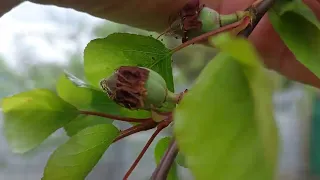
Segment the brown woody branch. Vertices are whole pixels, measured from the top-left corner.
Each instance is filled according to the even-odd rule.
[[[253,18],[252,24],[245,29],[241,32],[238,34],[248,38],[253,31],[262,18],[272,6],[275,2],[277,0],[263,0],[262,2],[255,7],[250,6],[250,7],[246,8],[248,9],[250,8],[254,11],[255,15],[254,20]]]
[[[168,174],[171,167],[178,153],[178,149],[177,142],[176,143],[175,139],[172,139],[171,143],[168,148],[165,154],[161,160],[161,161],[157,167],[152,175],[152,180],[162,180],[167,179]]]
[[[127,122],[142,122],[140,123],[145,122],[153,119],[151,118],[147,118],[143,119],[133,118],[124,117],[108,114],[99,112],[95,112],[83,110],[80,110],[79,113],[80,114],[86,115],[97,116],[106,118],[120,121]]]

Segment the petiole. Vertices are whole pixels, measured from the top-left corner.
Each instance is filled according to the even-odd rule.
[[[156,130],[149,139],[144,147],[136,159],[127,172],[124,177],[123,180],[127,180],[130,175],[133,171],[134,169],[142,158],[145,153],[157,135],[172,122],[172,119],[170,118],[165,120],[164,120],[159,123]]]

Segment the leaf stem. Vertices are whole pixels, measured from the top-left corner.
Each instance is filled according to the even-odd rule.
[[[153,141],[158,134],[172,122],[171,119],[166,119],[168,120],[161,121],[158,125],[156,130],[149,139],[144,147],[134,162],[131,166],[130,168],[125,175],[123,179],[126,180],[127,180],[130,175],[141,159]]]
[[[178,147],[176,142],[173,138],[165,154],[161,160],[161,161],[155,170],[152,176],[151,180],[158,180],[167,179],[167,176],[169,172],[170,168],[172,165],[178,153]]]
[[[239,21],[234,23],[233,23],[222,27],[213,31],[208,32],[203,34],[183,43],[170,51],[173,53],[174,53],[192,44],[207,40],[209,37],[225,31],[231,30],[237,27],[241,24],[241,21]]]
[[[79,110],[80,114],[96,116],[107,118],[120,121],[129,122],[145,122],[149,120],[152,120],[152,118],[147,118],[143,119],[133,118],[123,117],[107,114],[99,112],[94,112],[82,110]]]
[[[117,137],[116,138],[113,142],[116,142],[126,137],[139,132],[149,130],[155,127],[158,123],[152,120],[149,120],[142,123],[143,124],[136,125],[127,129],[126,129],[120,133],[121,134]]]

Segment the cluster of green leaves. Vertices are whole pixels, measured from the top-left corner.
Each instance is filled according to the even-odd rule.
[[[113,120],[94,116],[88,116],[84,114],[79,114],[80,110],[92,111],[127,117],[140,118],[150,117],[150,112],[146,111],[131,111],[124,108],[111,101],[105,93],[100,89],[99,84],[100,80],[109,76],[119,67],[123,65],[140,66],[147,67],[154,70],[164,77],[170,90],[174,92],[171,62],[171,51],[164,46],[161,42],[151,37],[124,33],[114,33],[105,38],[92,40],[87,46],[84,53],[85,74],[88,83],[67,72],[61,75],[56,84],[56,91],[54,92],[47,89],[36,89],[24,92],[2,99],[2,107],[4,114],[4,129],[7,140],[14,153],[23,153],[32,150],[38,146],[53,133],[62,127],[70,137],[68,141],[60,146],[56,150],[50,157],[45,168],[43,179],[84,179],[97,163],[103,154],[112,143],[119,133],[119,130],[112,124]]]
[[[104,38],[91,41],[85,49],[85,66],[86,74],[89,84],[68,73],[63,74],[57,82],[56,93],[43,89],[38,89],[18,94],[4,99],[2,105],[5,115],[5,133],[9,143],[15,152],[23,153],[36,147],[59,128],[64,128],[71,138],[51,155],[44,172],[44,179],[82,179],[86,177],[118,134],[118,130],[111,124],[113,120],[107,120],[96,117],[87,116],[78,113],[80,109],[111,113],[109,114],[128,116],[130,111],[123,111],[121,107],[112,102],[98,87],[99,80],[111,75],[115,69],[122,65],[144,66],[155,70],[165,78],[169,88],[173,89],[171,62],[171,52],[159,41],[150,37],[137,35],[116,33]],[[203,161],[207,167],[220,166],[223,161],[228,168],[240,172],[245,172],[254,166],[242,166],[245,171],[240,171],[237,165],[227,163],[226,159],[220,154],[228,145],[232,146],[233,151],[227,153],[226,157],[233,157],[230,162],[243,163],[237,160],[257,159],[260,168],[261,172],[255,175],[273,174],[269,170],[274,167],[275,157],[273,150],[277,150],[277,139],[273,124],[270,93],[264,75],[262,66],[254,53],[254,50],[246,40],[231,39],[221,36],[222,42],[215,44],[220,47],[224,54],[217,56],[207,67],[200,76],[198,81],[184,99],[175,114],[175,131],[182,153],[170,170],[169,179],[177,179],[177,165],[189,167],[197,178],[212,177],[213,170],[203,168]],[[170,138],[164,138],[158,142],[155,151],[155,159],[158,164],[169,143]],[[240,138],[229,142],[236,133],[243,133],[245,138],[235,137]],[[219,170],[216,177],[235,174]],[[121,43],[117,45],[113,42],[121,42],[125,39],[132,43]],[[198,150],[200,156],[194,156]],[[214,148],[217,153],[211,153]],[[236,159],[238,156],[245,159]],[[134,112],[140,117],[140,113]],[[275,137],[268,135],[273,133]],[[197,140],[202,139],[205,143]],[[241,52],[237,50],[241,47]],[[67,172],[64,167],[68,167]]]

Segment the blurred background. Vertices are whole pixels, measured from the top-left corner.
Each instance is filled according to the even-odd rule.
[[[34,88],[47,88],[55,90],[55,84],[57,79],[65,69],[82,79],[85,79],[83,69],[83,51],[87,43],[92,39],[99,37],[105,37],[114,32],[123,32],[157,36],[157,34],[148,32],[96,18],[70,9],[64,9],[53,6],[43,6],[25,2],[0,18],[0,98]],[[319,92],[314,89],[295,82],[290,81],[273,72],[269,72],[272,79],[275,92],[274,99],[276,120],[280,129],[282,145],[278,175],[278,179],[299,180],[320,179],[320,142],[320,120],[320,99]],[[64,131],[57,131],[38,148],[23,155],[13,154],[10,150],[2,134],[1,128],[0,143],[0,180],[34,180],[41,179],[43,170],[47,160],[54,149],[68,139]],[[89,180],[100,180],[104,179],[115,180],[121,179],[136,157],[153,131],[151,130],[127,138],[111,146],[111,147],[87,178]],[[197,45],[185,49],[174,55],[174,75],[176,87],[176,91],[182,91],[191,85],[201,70],[215,54],[208,48]],[[153,154],[154,142],[130,178],[134,180],[148,180],[155,167]],[[163,41],[170,49],[180,42],[174,38],[163,37]],[[181,167],[179,171],[180,179],[188,180],[193,178],[187,170]],[[169,131],[165,131],[156,140],[169,135]],[[0,112],[0,127],[2,124],[2,117]]]

